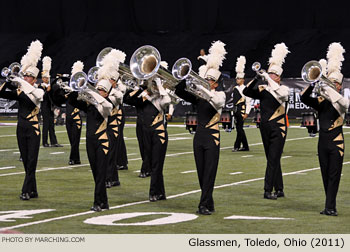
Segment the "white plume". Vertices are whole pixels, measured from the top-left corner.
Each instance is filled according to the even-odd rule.
[[[205,78],[205,75],[208,70],[207,66],[205,65],[203,65],[199,67],[199,73],[198,73],[200,77]]]
[[[42,69],[43,73],[45,71],[50,72],[51,68],[52,59],[48,56],[45,56],[42,61]]]
[[[237,58],[236,67],[235,69],[236,73],[244,73],[246,61],[246,58],[243,56],[241,56]]]
[[[322,68],[322,74],[323,76],[327,76],[327,61],[324,59],[320,59],[319,62]]]
[[[73,64],[72,68],[71,73],[73,76],[75,73],[83,71],[84,65],[82,61],[77,61]]]
[[[227,53],[225,49],[225,44],[219,40],[214,42],[213,42],[211,47],[209,50],[209,52],[207,64],[206,63],[207,68],[213,68],[219,70],[219,67],[222,66],[222,63],[225,58],[225,56]]]
[[[161,60],[160,65],[166,69],[168,69],[168,63],[166,61],[162,61]]]
[[[282,67],[282,65],[285,61],[285,57],[286,57],[289,52],[290,54],[290,52],[285,44],[286,43],[279,43],[281,44],[276,44],[273,50],[272,51],[271,56],[269,59],[269,64],[273,64]]]
[[[110,52],[115,51],[117,51],[113,53],[118,61],[122,63],[124,63],[126,58],[126,54],[123,52],[119,50],[113,50]]]
[[[327,57],[328,63],[327,67],[328,73],[337,72],[335,71],[339,72],[341,71],[342,61],[344,61],[343,53],[345,53],[345,51],[341,44],[339,43],[331,43],[328,48]]]
[[[22,71],[25,71],[29,66],[33,66],[36,67],[39,60],[41,56],[43,47],[42,43],[38,40],[31,42],[30,46],[29,46],[26,54],[22,57],[21,61]]]
[[[119,68],[119,64],[120,62],[118,59],[118,58],[121,54],[119,53],[122,52],[115,49],[112,49],[111,52],[106,55],[102,60],[102,65],[99,69],[97,73],[98,77],[99,80],[103,79],[107,79],[108,80],[113,78],[117,78],[119,76],[118,72]]]

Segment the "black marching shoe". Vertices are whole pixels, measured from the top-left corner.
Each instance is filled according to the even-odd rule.
[[[117,165],[117,170],[128,170],[128,166],[127,165],[125,166],[121,166]]]
[[[150,172],[146,172],[145,175],[147,177],[151,176],[151,173]]]
[[[141,178],[146,178],[146,174],[142,172],[140,172],[141,173],[137,176]]]
[[[264,195],[264,199],[278,200],[277,199],[277,197],[274,193],[270,192],[265,192]]]
[[[214,206],[208,206],[208,210],[212,213],[216,212],[215,211],[215,210]]]
[[[166,200],[166,196],[162,194],[158,195],[156,195],[156,199],[159,200]]]
[[[50,145],[46,143],[45,144],[44,142],[43,147],[50,147]]]
[[[105,210],[109,210],[109,204],[107,203],[101,203],[100,206],[100,208]]]
[[[23,193],[19,196],[21,200],[30,200],[30,196],[29,193]]]
[[[239,151],[239,148],[234,148],[233,147],[232,152],[236,152]]]
[[[158,201],[157,200],[157,196],[155,195],[150,195],[149,197],[149,201],[152,202]]]
[[[200,206],[198,210],[195,212],[202,215],[211,215],[211,213],[208,209],[208,208],[204,206]]]
[[[69,165],[72,165],[81,164],[81,161],[79,160],[73,161],[75,160],[70,160],[69,163]]]
[[[109,181],[105,182],[106,189],[107,188],[111,188],[111,183],[112,182]]]
[[[275,194],[277,197],[277,198],[281,197],[285,197],[285,195],[283,191],[281,190],[277,190]]]
[[[92,211],[99,212],[103,211],[102,210],[101,207],[99,205],[95,205],[89,209]]]
[[[319,213],[321,214],[331,216],[338,216],[337,210],[335,209],[329,209],[325,208],[324,210]]]
[[[249,148],[241,148],[239,149],[237,150],[239,151],[249,151]]]
[[[55,144],[51,144],[51,147],[63,147],[63,145],[57,143]]]
[[[29,193],[30,198],[38,198],[38,193],[33,191],[34,192]]]
[[[111,187],[120,186],[120,181],[111,181],[110,183]]]

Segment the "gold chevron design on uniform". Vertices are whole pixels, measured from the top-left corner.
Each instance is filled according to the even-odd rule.
[[[107,141],[100,144],[102,144],[102,145],[108,148],[109,146],[109,142]]]
[[[102,140],[107,140],[108,138],[106,133],[104,133],[97,139]]]
[[[219,133],[213,133],[212,136],[213,136],[218,139],[219,139]]]
[[[131,92],[129,96],[131,97],[135,95],[136,94],[138,90],[135,90]]]
[[[209,128],[212,129],[219,131],[219,124],[217,123],[215,124],[214,125]]]
[[[159,113],[155,118],[151,125],[152,126],[153,126],[159,122],[161,122],[163,119],[163,114],[161,113]]]
[[[79,117],[81,116],[77,115],[72,119],[77,120],[81,118]]]
[[[281,126],[280,129],[284,131],[286,130],[286,126]]]
[[[338,147],[343,150],[344,150],[344,143],[340,144],[338,144],[337,147]]]
[[[79,118],[79,120],[75,121],[75,123],[81,125],[81,121],[82,122]]]
[[[109,150],[107,149],[105,149],[103,148],[104,153],[107,154]]]
[[[123,113],[122,114],[122,109],[119,109],[118,111],[118,115],[122,115]]]
[[[277,122],[277,123],[282,124],[284,125],[285,123],[285,119],[283,118],[278,121]]]
[[[276,110],[273,115],[269,118],[269,122],[270,121],[284,114],[285,112],[285,107],[281,105],[276,109]]]
[[[161,132],[163,133],[159,133],[158,136],[165,138],[165,132]]]
[[[245,99],[246,98],[242,97],[237,101],[236,105],[240,103],[245,101]]]
[[[0,92],[4,86],[5,86],[6,82],[4,82],[0,87]]]
[[[215,139],[214,140],[216,145],[219,145],[220,141],[219,141]]]
[[[340,150],[339,151],[340,155],[343,156],[344,154],[344,152]]]
[[[213,126],[213,125],[218,123],[220,120],[220,114],[218,113],[216,113],[208,123],[206,126],[206,128]]]
[[[285,133],[283,132],[281,132],[282,137],[284,138],[285,137]]]
[[[109,125],[118,125],[116,119],[111,122],[110,123]]]
[[[32,126],[37,129],[39,128],[39,124],[37,123],[35,124],[32,125]]]
[[[165,129],[163,124],[160,125],[160,126],[155,129],[158,130],[163,130],[164,132]]]
[[[95,133],[96,134],[97,134],[105,130],[106,130],[107,126],[107,122],[104,120],[101,124],[100,126]]]
[[[111,117],[112,116],[113,116],[117,114],[118,110],[116,107],[112,109]]]
[[[34,116],[38,114],[39,112],[39,108],[37,107],[36,106],[33,110],[26,118],[29,119],[29,118]]]
[[[118,132],[119,128],[120,127],[114,127],[111,129],[115,132]]]
[[[258,86],[259,92],[263,92],[261,91],[265,90],[266,87],[264,85],[260,85]]]
[[[39,135],[40,133],[40,131],[35,130],[36,134]]]
[[[343,137],[341,133],[332,141],[343,141]]]
[[[77,124],[77,128],[80,129],[81,127],[81,125]]]
[[[117,138],[119,134],[117,132],[113,132],[115,137]]]
[[[330,130],[334,129],[343,125],[343,119],[340,115],[334,122],[328,130],[330,131]]]
[[[38,118],[36,115],[33,117],[28,121],[33,121],[38,122]]]
[[[18,89],[17,90],[17,95],[19,96],[21,94],[22,90]]]
[[[319,103],[323,102],[325,99],[324,97],[318,96],[317,98]]]
[[[75,115],[74,114],[79,112],[79,109],[78,108],[74,108],[73,113],[72,111],[71,115]]]
[[[161,143],[164,144],[165,142],[165,140],[161,138],[160,139]]]

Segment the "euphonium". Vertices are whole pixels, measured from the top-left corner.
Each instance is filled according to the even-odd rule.
[[[210,86],[209,82],[204,79],[192,70],[192,65],[190,60],[186,58],[179,58],[174,64],[172,69],[172,73],[175,78],[180,81],[186,79],[186,90],[196,96],[203,99],[206,99],[206,96],[202,94],[202,91],[197,87],[200,85],[204,87],[205,89],[210,90]]]
[[[149,45],[145,45],[137,49],[133,54],[130,60],[130,71],[134,77],[140,80],[144,80],[152,78],[161,78],[163,87],[172,90],[174,90],[179,81],[175,79],[169,71],[160,65],[161,59],[159,51],[154,47]]]
[[[123,63],[119,63],[119,69],[118,71],[120,75],[120,79],[124,85],[126,85],[129,89],[133,89],[134,90],[139,84],[139,80],[134,77],[130,70],[130,67],[127,65]]]
[[[98,104],[97,100],[88,92],[91,91],[99,94],[97,90],[88,83],[88,76],[83,72],[77,72],[71,76],[69,86],[72,90],[73,91],[77,91],[79,94],[79,99],[83,100],[90,103],[94,105]]]
[[[323,77],[322,71],[322,67],[320,63],[317,61],[313,60],[308,62],[303,66],[301,73],[302,79],[306,82],[310,83],[317,82],[316,90],[319,90],[320,86],[322,83],[326,85],[327,85],[335,90],[337,90],[336,85],[330,80],[324,76]]]
[[[19,64],[20,63],[14,62],[8,67],[4,67],[1,71],[1,76],[5,77],[7,81],[10,81],[11,79],[11,77],[18,76],[18,77],[22,77],[22,75],[20,71],[21,69],[21,65]]]

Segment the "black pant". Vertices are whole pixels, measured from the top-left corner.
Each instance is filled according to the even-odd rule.
[[[94,199],[94,205],[101,205],[101,203],[106,204],[108,203],[107,194],[105,183],[106,179],[107,165],[108,154],[105,153],[102,146],[96,136],[87,136],[86,141],[86,146],[88,158],[92,172],[95,184]]]
[[[210,210],[214,209],[213,193],[214,187],[217,171],[219,159],[220,149],[220,144],[216,145],[213,137],[211,134],[210,130],[204,129],[198,129],[195,135],[193,144],[195,161],[196,163],[197,173],[201,190],[201,195],[200,202],[198,207],[202,206],[206,207]]]
[[[271,193],[274,187],[276,191],[281,190],[283,191],[283,181],[280,161],[283,151],[286,136],[282,137],[281,130],[277,124],[271,123],[261,123],[260,128],[263,143],[266,157],[267,161],[267,165],[266,169],[264,190]]]
[[[145,157],[144,161],[151,169],[151,177],[149,194],[150,196],[159,195],[165,195],[164,181],[163,176],[163,169],[164,163],[167,147],[168,139],[168,135],[166,130],[156,130],[154,129],[160,125],[158,123],[157,126],[149,127],[144,126],[143,129],[144,153]],[[160,134],[164,134],[164,137],[160,137]]]
[[[141,171],[141,173],[150,173],[150,166],[145,161],[144,145],[143,134],[142,124],[138,123],[136,125],[136,134],[138,141],[139,148],[142,160]]]
[[[80,161],[80,156],[79,149],[81,133],[81,125],[77,125],[73,119],[67,117],[66,122],[66,127],[70,144],[71,146],[70,156],[69,159],[73,161]]]
[[[51,106],[47,107],[49,106],[45,103],[43,103],[41,109],[43,120],[42,140],[43,144],[48,144],[48,133],[50,137],[50,141],[51,145],[57,144],[57,139],[55,134],[54,123],[54,113],[51,109]]]
[[[19,148],[23,163],[25,171],[25,177],[22,189],[22,193],[26,193],[37,192],[36,179],[35,175],[36,171],[38,157],[40,144],[40,135],[41,134],[37,135],[34,129],[31,125],[23,125],[22,126],[20,122],[17,127],[17,139]]]
[[[329,133],[327,133],[320,131],[318,147],[318,155],[321,171],[326,199],[325,204],[325,208],[335,210],[336,208],[336,198],[339,186],[341,176],[343,159],[343,155],[341,155],[340,150],[337,145],[345,144],[343,140],[333,141],[340,134],[343,139],[343,135],[341,131]]]
[[[115,181],[119,181],[119,177],[118,170],[116,164],[116,160],[118,155],[117,148],[117,138],[120,136],[116,137],[112,129],[110,128],[108,128],[108,135],[110,140],[109,143],[109,148],[107,166],[107,170],[106,181],[110,182]]]
[[[247,140],[244,129],[243,130],[244,121],[242,116],[240,113],[236,113],[235,115],[236,123],[236,129],[237,133],[236,140],[234,144],[234,148],[240,148],[241,144],[243,145],[243,148],[249,149],[248,143]]]
[[[126,167],[128,163],[127,155],[127,151],[123,133],[125,124],[125,118],[124,111],[123,109],[119,109],[121,110],[123,114],[122,113],[121,121],[119,125],[119,135],[117,139],[117,151],[118,155],[116,161],[118,166],[122,166]]]

